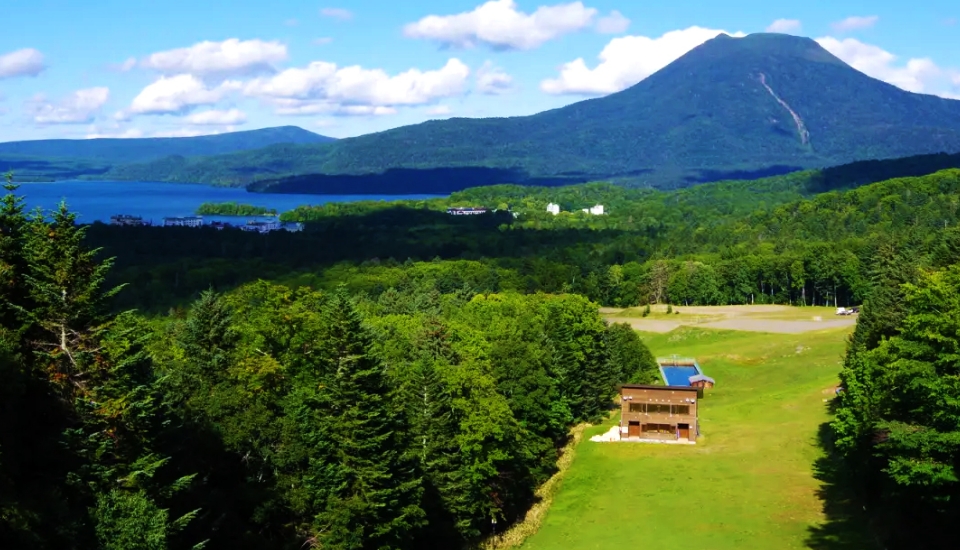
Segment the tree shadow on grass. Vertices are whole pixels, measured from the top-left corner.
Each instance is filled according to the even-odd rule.
[[[816,494],[823,504],[824,522],[809,528],[805,546],[813,550],[870,550],[884,548],[871,530],[870,518],[865,510],[862,502],[858,500],[851,482],[852,477],[847,472],[844,464],[833,451],[833,434],[829,423],[822,423],[818,431],[818,444],[825,453],[814,462],[815,477],[822,483]]]

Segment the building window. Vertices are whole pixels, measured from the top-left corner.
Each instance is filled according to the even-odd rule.
[[[673,426],[666,424],[644,424],[642,428],[642,432],[647,433],[668,434],[672,434],[676,432]]]
[[[647,404],[647,412],[651,414],[670,414],[670,404]]]
[[[634,413],[641,413],[645,412],[645,403],[629,403],[629,412]]]
[[[672,414],[683,415],[690,415],[690,409],[689,405],[674,405],[673,408]]]

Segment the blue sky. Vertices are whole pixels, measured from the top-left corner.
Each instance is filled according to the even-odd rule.
[[[429,0],[409,1],[357,0],[329,4],[287,0],[243,3],[214,0],[119,1],[5,0],[0,38],[0,142],[24,139],[196,135],[290,124],[335,137],[353,136],[436,118],[526,115],[616,91],[639,81],[718,32],[749,33],[773,30],[811,37],[856,68],[908,90],[960,99],[960,4],[953,0],[925,0],[923,10],[890,0],[793,3],[793,7],[757,0],[730,1],[522,0]]]

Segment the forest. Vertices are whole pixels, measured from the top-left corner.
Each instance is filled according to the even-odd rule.
[[[45,217],[25,213],[12,184],[0,210],[3,307],[0,328],[0,496],[0,541],[8,548],[302,548],[399,548],[454,547],[473,542],[519,518],[532,502],[535,488],[550,476],[572,425],[605,415],[620,381],[653,382],[657,365],[635,332],[625,325],[606,325],[589,299],[571,294],[478,293],[466,286],[442,293],[430,288],[389,289],[375,299],[340,288],[326,292],[259,281],[222,293],[205,291],[185,309],[149,318],[131,311],[112,313],[108,302],[124,288],[104,284],[112,263],[85,244],[85,230],[65,206]]]
[[[841,370],[841,391],[825,445],[856,501],[864,502],[874,531],[890,548],[948,548],[950,520],[960,518],[958,403],[960,293],[960,169],[866,183],[837,174],[825,193],[810,186],[810,172],[666,192],[596,184],[549,188],[492,186],[425,201],[333,203],[286,212],[281,218],[306,222],[302,233],[253,234],[231,229],[77,226],[67,206],[43,216],[25,212],[12,183],[0,208],[0,378],[0,545],[16,548],[373,548],[472,547],[524,516],[537,487],[553,474],[572,426],[606,416],[618,382],[655,382],[656,363],[634,330],[599,318],[598,305],[774,303],[864,305]],[[492,212],[478,216],[449,216],[447,206],[487,206]],[[598,203],[606,205],[603,217],[578,211]],[[546,213],[547,202],[561,204],[561,215]]]
[[[202,203],[197,209],[195,213],[199,215],[238,216],[276,216],[278,211],[266,207],[246,204],[241,204],[232,202],[210,203]]]

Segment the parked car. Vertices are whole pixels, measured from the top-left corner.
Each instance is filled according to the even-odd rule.
[[[848,308],[842,307],[838,307],[836,311],[836,315],[850,315],[859,313],[859,307]]]

